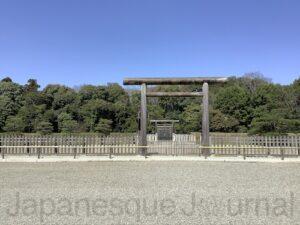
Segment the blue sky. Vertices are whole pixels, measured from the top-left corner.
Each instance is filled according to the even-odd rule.
[[[36,78],[42,86],[51,83],[58,83],[70,86],[85,84],[104,84],[108,82],[122,82],[122,78],[134,76],[148,77],[169,76],[196,76],[235,75],[239,76],[245,73],[259,71],[277,83],[288,84],[300,76],[300,1],[295,0],[168,0],[20,0],[0,0],[0,77],[9,76],[16,82],[25,83],[30,78]]]

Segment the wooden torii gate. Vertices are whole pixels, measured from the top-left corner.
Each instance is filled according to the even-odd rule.
[[[209,88],[208,83],[219,83],[226,82],[228,78],[222,77],[191,77],[187,78],[186,77],[182,78],[125,78],[123,82],[124,85],[141,85],[141,94],[140,127],[140,146],[147,146],[147,97],[197,97],[202,96],[202,102],[203,108],[202,121],[201,144],[203,146],[209,146],[209,100],[208,96]],[[202,92],[147,92],[147,85],[189,85],[191,84],[202,84]],[[209,148],[204,148],[202,153],[206,156],[210,154]],[[146,154],[146,149],[141,147],[140,154],[142,155]]]

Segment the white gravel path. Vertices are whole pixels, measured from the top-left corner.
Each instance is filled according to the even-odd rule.
[[[10,225],[55,224],[59,225],[70,224],[82,225],[89,224],[157,224],[244,225],[258,225],[262,224],[283,225],[300,225],[300,163],[266,163],[222,162],[193,160],[185,161],[156,161],[147,159],[143,161],[108,161],[90,162],[14,163],[8,162],[0,164],[0,224]]]
[[[243,156],[211,156],[206,158],[197,156],[174,156],[152,155],[147,157],[135,155],[123,156],[113,156],[110,159],[109,156],[94,156],[78,155],[74,160],[74,156],[42,156],[39,160],[37,156],[26,156],[28,155],[19,156],[7,155],[4,159],[0,158],[0,163],[3,162],[31,162],[29,163],[36,162],[88,162],[93,161],[97,162],[106,161],[123,161],[121,162],[130,161],[199,161],[208,162],[206,161],[221,162],[255,162],[278,163],[300,163],[300,157],[287,157],[282,160],[281,157],[247,157],[244,160]]]

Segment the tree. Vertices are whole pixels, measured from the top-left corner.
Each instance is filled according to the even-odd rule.
[[[25,124],[25,128],[24,131],[27,132],[33,132],[34,130],[34,124],[36,117],[38,117],[40,113],[40,112],[37,106],[35,105],[31,105],[33,106],[22,106],[19,110],[17,115],[23,120]]]
[[[112,121],[107,119],[100,119],[98,123],[95,128],[95,131],[103,134],[108,135],[112,130]]]
[[[250,96],[248,92],[244,89],[236,85],[221,89],[216,96],[215,107],[219,110],[224,114],[232,117],[238,120],[240,125],[247,127],[248,127],[251,122],[253,117],[252,113],[252,109],[250,104]]]
[[[115,83],[109,83],[107,86],[107,98],[106,100],[110,102],[114,102],[121,101],[125,100],[125,102],[128,98],[127,94],[126,93],[122,87],[119,84]]]
[[[78,124],[75,120],[65,120],[61,122],[60,127],[60,131],[64,133],[72,133],[77,132]]]
[[[271,83],[271,79],[264,77],[263,74],[262,74],[258,72],[251,72],[253,73],[249,73],[243,74],[245,75],[238,79],[239,86],[244,87],[245,87],[247,91],[248,91],[252,94],[256,92],[256,91],[261,85],[265,85]]]
[[[300,77],[294,81],[292,85],[293,93],[294,91],[295,108],[295,112],[297,116],[297,118],[299,118],[300,120]]]
[[[250,132],[252,134],[257,134],[272,133],[276,133],[278,130],[280,133],[284,133],[287,131],[285,130],[278,129],[281,127],[282,128],[281,118],[276,115],[265,115],[254,119],[252,122]]]
[[[15,116],[9,116],[6,121],[4,128],[5,131],[8,132],[23,132],[25,128],[25,124],[23,120],[19,117]]]
[[[48,103],[52,105],[49,105],[52,109],[57,110],[63,109],[66,106],[75,102],[76,101],[78,96],[77,95],[75,91],[65,86],[59,85],[48,85],[42,92],[48,99]]]
[[[27,82],[27,83],[24,87],[25,92],[37,92],[39,87],[41,86],[39,85],[38,84],[36,79],[29,79]]]
[[[53,132],[53,127],[51,123],[47,121],[40,121],[42,122],[38,122],[35,129],[37,132],[43,134],[43,135],[50,134]]]
[[[2,79],[1,82],[12,82],[12,79],[10,77],[6,77]]]
[[[6,120],[8,116],[11,116],[16,115],[21,106],[22,94],[22,87],[19,85],[15,83],[7,81],[2,80],[0,83],[0,130],[2,130]]]
[[[238,129],[239,122],[238,120],[230,116],[223,114],[221,111],[217,110],[213,110],[211,114],[211,115],[210,123],[211,131],[222,132],[234,132],[238,131],[239,127]]]
[[[101,99],[106,100],[108,95],[108,92],[106,87],[104,86],[98,86],[88,85],[85,85],[81,86],[78,93],[82,101],[87,101],[93,99]]]
[[[83,120],[87,127],[89,131],[94,131],[94,129],[96,125],[99,120],[99,118],[113,118],[113,110],[112,103],[106,101],[101,99],[92,99],[88,101],[87,100],[86,104],[82,105],[80,109],[80,116]]]
[[[64,133],[68,133],[75,132],[77,131],[78,125],[77,121],[76,121],[72,118],[70,114],[65,113],[61,113],[58,117],[58,123],[59,131]]]
[[[202,124],[202,119],[201,121],[202,114],[201,105],[199,104],[191,104],[187,106],[182,114],[182,121],[184,125],[178,128],[183,132],[197,132],[201,130]]]

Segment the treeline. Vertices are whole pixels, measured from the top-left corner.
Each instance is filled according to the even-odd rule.
[[[40,87],[35,79],[29,79],[26,85],[17,84],[8,77],[1,80],[0,85],[0,132],[48,133],[57,132],[71,133],[76,132],[96,132],[107,134],[114,132],[136,132],[138,128],[137,119],[139,111],[140,97],[139,89],[133,90],[127,90],[116,83],[98,86],[92,85],[83,85],[78,88],[71,88],[61,85],[51,84],[40,90]],[[229,83],[210,85],[210,119],[211,131],[220,132],[247,132],[251,134],[267,134],[300,133],[300,77],[289,85],[281,85],[273,83],[259,74],[251,73],[239,78],[231,77]],[[177,119],[181,121],[176,126],[177,133],[187,133],[201,130],[201,98],[148,98],[149,119]],[[158,91],[200,91],[202,87],[197,85],[179,86],[157,86],[149,88]],[[149,123],[149,132],[153,131],[154,127]]]

